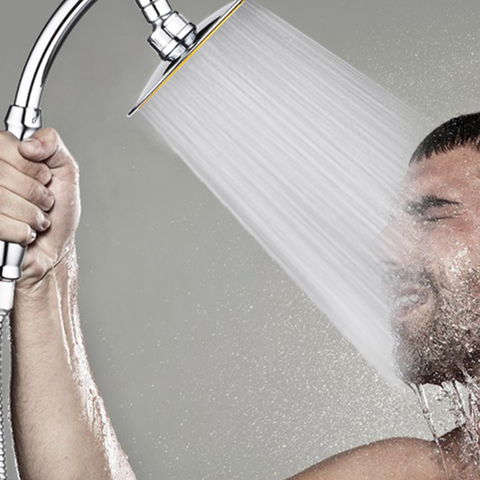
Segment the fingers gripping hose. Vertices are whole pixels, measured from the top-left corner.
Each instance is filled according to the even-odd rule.
[[[2,371],[3,361],[2,357],[3,335],[4,324],[8,322],[10,313],[13,307],[15,286],[15,282],[21,278],[21,266],[26,253],[26,247],[22,247],[21,245],[9,242],[0,241],[0,480],[7,480],[5,445],[2,385]],[[36,131],[42,127],[42,122],[41,111],[36,109],[22,108],[15,106],[11,106],[7,116],[6,122],[7,131],[12,133],[21,140],[28,138],[33,135]]]

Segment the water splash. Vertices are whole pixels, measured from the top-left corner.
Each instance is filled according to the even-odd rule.
[[[479,419],[479,412],[480,390],[477,384],[471,376],[466,372],[464,372],[465,382],[461,384],[457,381],[445,382],[442,386],[451,402],[451,410],[455,417],[457,427],[461,429],[462,435],[462,445],[459,451],[464,455],[460,460],[464,463],[473,463],[476,468],[480,470],[480,439],[479,430],[480,426]]]
[[[381,297],[375,244],[376,238],[387,222],[390,198],[404,174],[410,155],[425,130],[423,122],[416,113],[391,94],[325,49],[256,3],[248,0],[228,21],[142,109],[144,116],[300,287],[377,370],[390,380],[396,378],[391,358],[393,341],[388,322],[389,310]]]
[[[438,451],[441,457],[442,465],[443,470],[445,479],[448,479],[448,473],[447,464],[444,451],[440,443],[440,437],[437,431],[429,405],[425,389],[423,385],[410,385],[416,396],[418,400],[424,417],[427,422]]]
[[[438,426],[438,417],[434,416],[427,397],[425,386],[409,385],[416,395],[420,404],[422,412],[431,432],[434,441],[441,456],[445,476],[446,480],[451,478],[448,473],[446,457],[448,448],[449,453],[455,452],[459,456],[453,459],[456,470],[473,473],[480,473],[480,388],[477,381],[468,372],[462,371],[463,377],[462,381],[454,380],[442,383],[441,386],[431,386],[435,393],[435,398],[442,402],[447,401],[448,415],[452,416],[455,422],[455,429],[459,432],[449,439],[442,441]],[[439,411],[435,412],[440,415]],[[452,452],[449,450],[453,447]]]

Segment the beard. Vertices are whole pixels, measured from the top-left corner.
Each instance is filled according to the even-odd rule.
[[[428,271],[414,272],[402,271],[402,278],[408,277],[409,281],[417,285],[421,285],[428,290],[428,301],[411,312],[394,327],[395,346],[394,357],[398,372],[403,381],[412,384],[441,384],[447,381],[464,381],[466,374],[471,375],[480,361],[480,306],[479,302],[480,292],[480,269],[462,268],[448,268],[449,275],[443,273],[435,275]]]

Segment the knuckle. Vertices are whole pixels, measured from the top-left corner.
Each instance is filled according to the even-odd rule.
[[[37,178],[44,173],[49,174],[50,172],[50,170],[45,164],[41,163],[39,164],[31,164],[36,166],[34,173],[36,178]]]
[[[60,139],[58,132],[55,129],[51,128],[43,128],[39,133],[40,140],[48,145],[52,145],[58,143]]]
[[[33,202],[38,199],[39,195],[38,193],[38,189],[37,185],[33,182],[28,182],[27,186],[25,188],[25,199],[30,201]]]
[[[9,242],[13,242],[25,246],[29,244],[33,241],[36,236],[36,232],[27,224],[22,222],[9,220],[9,218],[3,215],[0,215],[0,237],[2,241]]]
[[[12,228],[8,228],[8,227],[4,221],[4,219],[3,215],[1,216],[0,217],[0,239],[7,242],[9,241],[13,241],[12,233],[13,234],[14,233]]]
[[[45,229],[47,225],[46,224],[48,220],[47,219],[46,215],[40,209],[36,208],[35,208],[33,212],[31,221],[29,223],[30,226],[35,229],[41,231]]]
[[[41,188],[40,186],[41,192],[41,200],[42,206],[49,210],[50,209],[52,208],[54,203],[55,203],[55,198],[54,196],[48,188],[42,186]]]
[[[5,179],[3,180],[8,179],[8,178],[11,173],[11,165],[6,160],[0,159],[0,178]]]
[[[25,174],[32,177],[36,177],[40,170],[41,170],[40,165],[40,164],[33,162],[29,161],[25,161],[20,168],[21,172]]]
[[[52,139],[56,139],[58,137],[58,133],[55,129],[50,127],[46,127],[41,130],[41,134],[46,138]]]
[[[7,131],[0,131],[0,146],[4,146],[5,144],[13,142],[16,138],[14,135]]]
[[[36,195],[38,199],[38,202],[43,206],[47,206],[48,202],[49,194],[49,190],[42,186],[38,186]]]
[[[21,229],[24,233],[21,233],[21,238],[20,242],[22,246],[25,246],[29,244],[33,241],[36,236],[36,232],[30,225],[23,223]]]
[[[50,180],[52,176],[50,169],[45,165],[45,164],[41,163],[40,164],[36,164],[36,167],[31,175],[35,180],[43,185],[47,184]]]
[[[0,206],[4,207],[7,203],[8,205],[8,193],[5,188],[0,187]]]

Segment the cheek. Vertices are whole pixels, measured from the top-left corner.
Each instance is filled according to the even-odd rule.
[[[436,227],[434,234],[427,236],[424,240],[424,257],[429,268],[437,279],[450,284],[454,284],[458,287],[466,281],[466,278],[476,278],[480,268],[480,229],[473,225],[459,224],[452,223]]]

